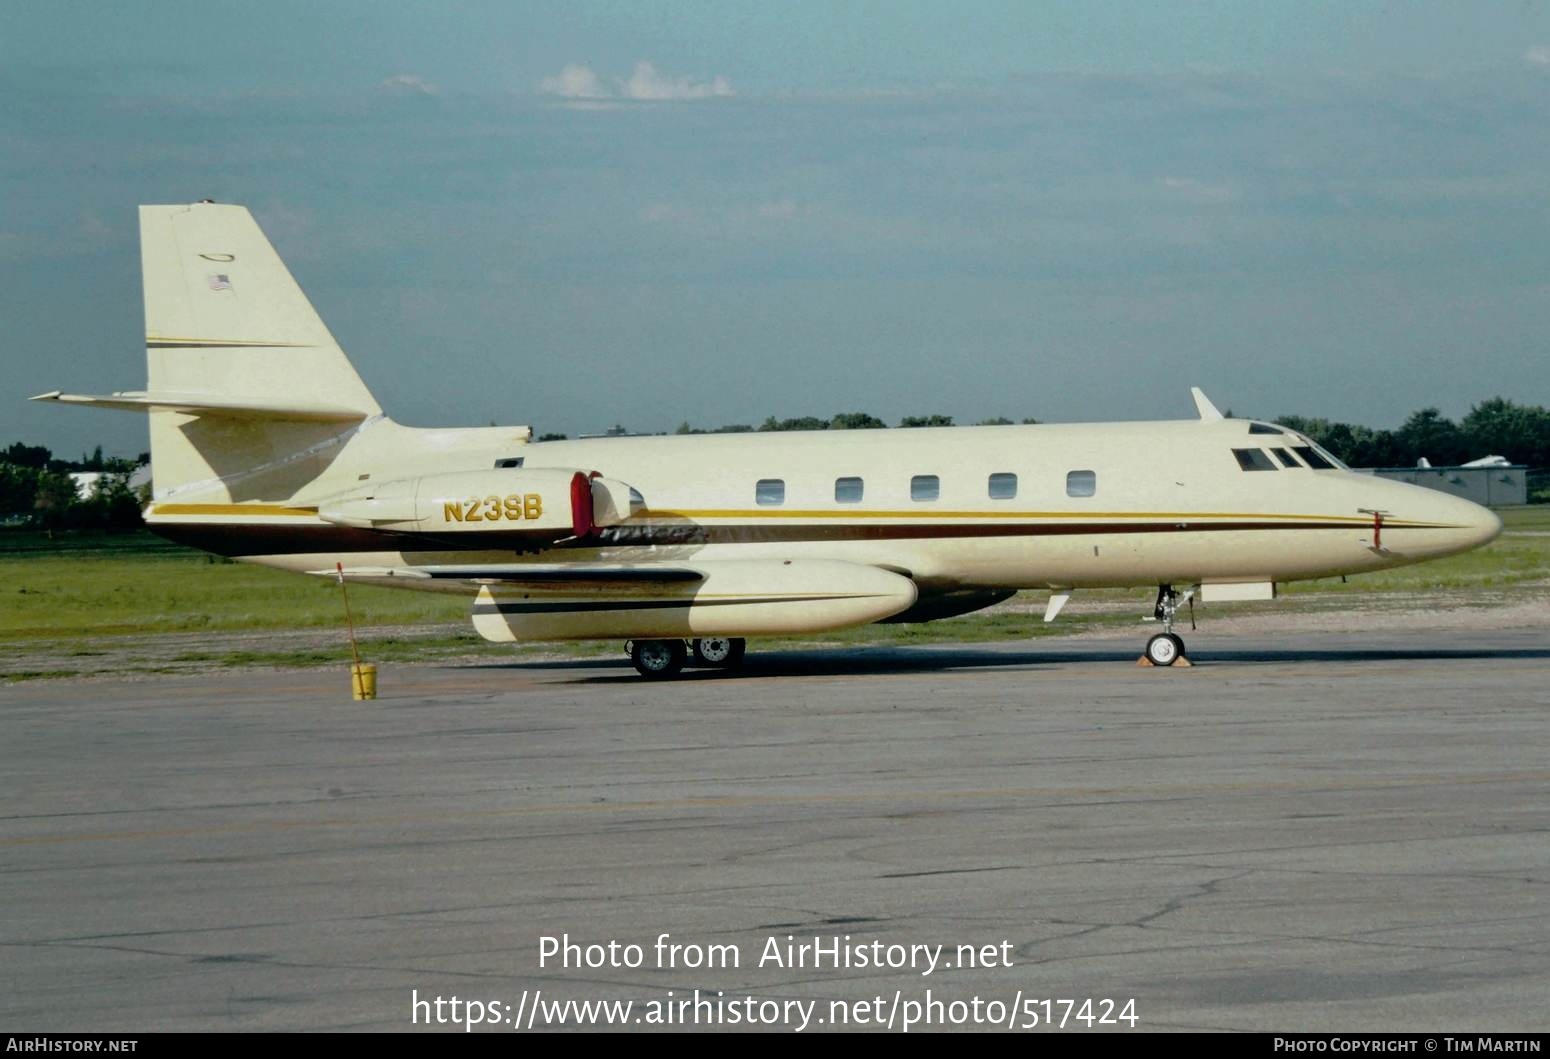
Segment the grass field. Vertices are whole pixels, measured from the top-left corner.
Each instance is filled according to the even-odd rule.
[[[214,558],[166,543],[146,533],[43,536],[37,533],[2,531],[0,545],[0,642],[211,632],[326,629],[344,624],[340,590],[332,579],[304,577]],[[1449,559],[1353,578],[1347,584],[1335,579],[1290,584],[1277,608],[1338,608],[1373,595],[1445,592],[1451,595],[1489,594],[1550,578],[1550,506],[1503,511],[1507,532],[1487,548]],[[909,643],[1012,639],[1073,631],[1108,623],[1132,623],[1150,604],[1150,592],[1107,590],[1082,593],[1055,626],[1041,622],[1044,593],[1024,593],[1017,606],[926,625],[872,626],[824,636],[825,641]],[[475,641],[467,623],[469,598],[352,585],[349,599],[361,627],[423,627],[422,633],[402,639],[373,637],[386,654],[417,657],[468,651]],[[279,657],[211,645],[210,659],[225,664],[299,664],[336,660],[333,652],[281,651]]]
[[[0,640],[92,634],[102,635],[320,627],[344,624],[339,586],[332,579],[305,577],[222,559],[173,545],[144,532],[132,534],[61,535],[52,540],[30,533],[0,533]],[[467,620],[468,598],[352,585],[349,600],[364,625],[394,625]]]

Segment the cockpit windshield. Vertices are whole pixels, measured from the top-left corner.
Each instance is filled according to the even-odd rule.
[[[1297,454],[1313,469],[1331,469],[1347,470],[1351,469],[1336,457],[1304,435],[1292,431],[1292,434],[1303,444],[1293,447]]]
[[[1295,439],[1295,444],[1289,444],[1287,440],[1280,443],[1284,446],[1290,448],[1308,467],[1317,470],[1333,469],[1350,470],[1345,464],[1306,435],[1283,425],[1257,421],[1249,421],[1247,431],[1248,435],[1279,436],[1286,439]],[[1291,466],[1277,453],[1283,465]]]

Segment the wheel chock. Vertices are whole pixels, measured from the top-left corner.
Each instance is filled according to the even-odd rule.
[[[1173,668],[1186,667],[1192,667],[1193,663],[1184,655],[1180,655],[1172,665]],[[1137,667],[1158,667],[1144,654],[1136,662]]]

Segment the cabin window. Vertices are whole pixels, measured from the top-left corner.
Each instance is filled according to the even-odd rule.
[[[923,502],[935,501],[939,499],[940,491],[940,484],[938,475],[916,475],[911,478],[910,487],[910,496],[912,501]]]
[[[1073,470],[1066,475],[1066,490],[1068,497],[1093,497],[1096,493],[1096,473],[1091,470]]]
[[[1285,448],[1272,448],[1271,451],[1282,465],[1287,468],[1297,469],[1301,466],[1291,455]]]
[[[1335,465],[1327,459],[1317,450],[1310,446],[1295,446],[1294,450],[1312,469],[1335,469]]]
[[[988,494],[991,499],[1014,499],[1017,494],[1017,474],[1008,472],[1000,472],[990,474],[988,481]]]
[[[842,477],[835,480],[834,496],[837,503],[858,503],[863,499],[864,487],[863,479],[859,477]]]
[[[783,479],[760,479],[756,484],[756,503],[761,506],[775,506],[783,504],[785,499],[785,484]]]
[[[524,457],[511,457],[496,460],[494,466],[498,469],[522,468],[524,461]]]
[[[1265,452],[1257,447],[1247,449],[1232,449],[1233,453],[1241,469],[1245,471],[1274,471],[1278,469]]]

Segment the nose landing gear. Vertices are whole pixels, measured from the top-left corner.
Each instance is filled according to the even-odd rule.
[[[1172,631],[1174,622],[1180,607],[1192,600],[1194,592],[1190,590],[1181,597],[1171,585],[1161,585],[1159,589],[1154,611],[1154,618],[1162,623],[1164,631],[1151,637],[1147,642],[1143,656],[1138,661],[1137,665],[1158,667],[1181,666],[1186,667],[1192,665],[1187,656],[1183,639]]]
[[[1177,664],[1190,665],[1185,654],[1185,646],[1181,637],[1172,633],[1161,633],[1149,638],[1142,661],[1151,666],[1165,667]]]

